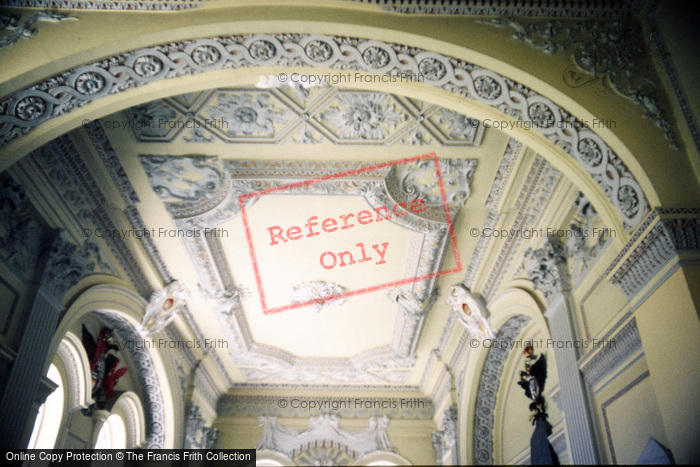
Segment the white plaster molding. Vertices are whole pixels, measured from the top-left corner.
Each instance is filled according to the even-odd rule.
[[[607,270],[605,276],[616,269],[610,278],[611,282],[619,287],[629,300],[636,296],[662,269],[682,253],[689,252],[697,252],[700,248],[700,208],[657,208],[649,217]],[[630,254],[622,261],[627,253]]]
[[[592,4],[584,0],[542,2],[534,0],[466,0],[458,2],[451,0],[349,0],[363,3],[381,5],[383,10],[395,13],[424,15],[428,14],[439,15],[451,15],[511,17],[556,17],[597,18],[626,18],[638,14],[644,4],[642,0],[634,0],[626,2],[605,2]]]
[[[57,354],[63,363],[69,378],[69,392],[70,396],[69,409],[83,408],[87,408],[94,402],[91,395],[92,384],[90,368],[90,364],[84,350],[81,340],[71,332],[67,332],[61,341],[57,350]]]
[[[587,382],[593,387],[609,375],[619,366],[627,361],[629,357],[642,350],[642,343],[636,323],[634,318],[626,324],[612,337],[606,340],[599,342],[599,348],[593,353],[592,357],[587,356],[581,366],[581,370]]]
[[[361,419],[365,418],[386,416],[393,420],[397,419],[414,420],[430,420],[434,415],[435,408],[431,399],[427,397],[415,397],[408,394],[404,396],[380,397],[364,396],[360,398],[336,396],[282,396],[242,395],[222,395],[216,407],[217,414],[221,417],[248,417],[271,416],[287,418],[304,418],[309,416],[310,412],[321,414],[331,412],[339,417]],[[370,390],[379,388],[369,388],[361,386],[355,386],[356,390]],[[309,389],[308,385],[303,388]]]
[[[0,136],[4,144],[22,136],[38,125],[95,99],[144,84],[173,77],[225,68],[248,66],[305,66],[357,70],[372,73],[421,73],[428,63],[430,71],[423,82],[497,108],[512,118],[530,123],[532,128],[573,157],[601,188],[618,212],[627,230],[631,231],[638,225],[649,210],[648,202],[641,187],[627,167],[596,133],[552,101],[521,84],[491,71],[435,53],[413,48],[360,39],[317,35],[261,35],[231,36],[187,41],[143,49],[83,66],[19,91],[0,102]]]
[[[18,22],[20,18],[19,15],[4,14],[0,14],[0,49],[11,45],[22,39],[28,39],[36,35],[38,32],[34,25],[40,22],[59,22],[69,20],[78,20],[78,18],[50,11],[40,11],[27,18],[20,25]]]
[[[290,458],[294,458],[305,451],[318,446],[327,446],[339,449],[347,449],[352,458],[360,458],[376,451],[396,452],[388,438],[386,431],[390,420],[386,417],[371,417],[369,421],[369,427],[361,431],[349,431],[339,427],[340,417],[333,415],[322,415],[309,418],[309,428],[302,431],[279,425],[275,417],[259,417],[259,423],[263,428],[263,434],[256,448],[260,450],[267,449],[284,455]]]
[[[147,349],[137,346],[129,346],[126,350],[137,368],[133,369],[136,374],[146,401],[145,423],[146,429],[146,445],[148,449],[162,449],[165,441],[165,416],[164,401],[155,367]],[[136,342],[142,339],[136,330],[127,320],[115,313],[98,309],[95,313],[109,325],[119,336],[123,342]]]

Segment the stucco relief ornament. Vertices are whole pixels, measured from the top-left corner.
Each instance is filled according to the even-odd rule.
[[[446,303],[451,306],[453,311],[457,315],[459,320],[464,324],[472,336],[481,339],[493,339],[495,335],[488,321],[489,312],[480,299],[471,294],[463,285],[458,285],[452,287]]]
[[[567,253],[566,248],[561,240],[557,237],[550,236],[545,239],[543,248],[535,250],[529,249],[525,252],[525,270],[536,289],[542,291],[547,301],[549,301],[559,293],[570,291],[570,277],[567,266]]]
[[[0,14],[0,48],[11,45],[21,39],[27,39],[32,37],[37,34],[38,30],[31,26],[39,22],[58,22],[66,20],[77,20],[78,18],[74,17],[70,17],[64,14],[56,13],[49,11],[42,11],[33,15],[18,26],[19,15],[12,15]]]
[[[678,149],[677,137],[656,101],[656,92],[657,86],[653,80],[644,76],[645,61],[641,59],[650,53],[643,50],[640,34],[627,24],[620,21],[605,22],[599,21],[553,21],[549,20],[526,24],[512,18],[501,18],[483,21],[484,23],[499,26],[510,26],[516,31],[511,37],[551,55],[560,52],[566,53],[572,64],[565,69],[562,77],[566,85],[572,88],[577,88],[596,81],[624,96],[644,109],[645,115],[663,130],[673,149]]]
[[[440,123],[444,123],[448,124],[448,129],[450,138],[461,140],[474,140],[479,125],[479,121],[471,118],[464,115],[444,108],[437,116],[436,122]]]
[[[300,453],[318,446],[331,446],[343,445],[352,456],[358,459],[376,451],[396,452],[389,439],[386,432],[390,421],[386,416],[369,418],[369,427],[360,431],[345,430],[339,426],[340,418],[336,415],[323,414],[309,418],[309,428],[305,430],[299,430],[278,424],[275,416],[262,416],[258,418],[259,423],[263,428],[263,434],[255,449],[262,450],[271,450],[292,458],[296,457]],[[318,465],[328,465],[320,461]]]
[[[261,135],[272,136],[275,132],[274,123],[282,123],[289,113],[286,109],[275,109],[273,104],[268,103],[270,96],[264,95],[241,94],[243,95],[221,95],[218,100],[218,105],[212,109],[211,116],[227,123],[222,125],[230,136],[243,135],[249,136],[254,135]]]
[[[175,157],[163,156],[141,156],[140,159],[154,192],[162,199],[167,202],[196,201],[203,199],[211,199],[216,196],[219,187],[221,183],[221,176],[217,166],[216,157],[180,156]]]
[[[378,93],[348,93],[337,96],[341,107],[335,106],[321,114],[321,120],[330,123],[339,134],[339,138],[384,139],[389,135],[387,128],[393,128],[403,120],[403,116],[391,102],[386,94]]]
[[[439,165],[442,182],[441,188],[434,163],[430,158],[408,163],[395,165],[390,172],[399,188],[407,200],[422,199],[427,206],[443,206],[442,190],[445,192],[445,200],[450,207],[460,207],[464,205],[470,194],[470,183],[477,164],[476,160],[452,159],[439,159]]]
[[[189,292],[181,282],[175,281],[159,291],[154,292],[146,308],[146,312],[139,331],[143,337],[147,337],[163,330],[180,312],[184,307],[189,297]]]
[[[439,289],[435,288],[428,296],[428,297],[422,300],[420,296],[413,292],[405,292],[399,286],[390,290],[387,296],[393,302],[397,303],[406,317],[413,320],[417,320],[420,318],[425,317],[432,307],[439,296]]]
[[[142,105],[137,106],[130,110],[135,126],[135,130],[137,136],[149,138],[158,137],[163,137],[168,134],[170,125],[163,125],[163,122],[174,122],[178,117],[176,111],[162,101],[153,101]],[[84,88],[83,93],[89,94],[88,90],[100,85],[96,82],[88,86],[87,78],[84,80],[80,81]],[[76,81],[76,86],[78,85],[78,81]],[[78,76],[78,80],[82,79]]]
[[[346,302],[346,298],[337,296],[347,292],[345,288],[337,284],[331,282],[317,281],[310,281],[297,284],[290,293],[293,303],[303,303],[313,301],[315,302],[314,309],[318,312],[327,307],[332,306],[339,306]]]

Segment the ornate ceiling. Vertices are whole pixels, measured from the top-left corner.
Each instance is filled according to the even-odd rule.
[[[117,282],[130,279],[143,297],[176,280],[188,291],[186,308],[166,331],[174,341],[196,341],[206,352],[215,371],[209,380],[195,383],[220,413],[273,410],[265,399],[244,399],[255,408],[233,408],[251,391],[369,391],[368,397],[390,398],[406,392],[420,398],[422,405],[392,412],[394,417],[424,418],[432,416],[434,402],[443,400],[451,384],[446,369],[465,358],[468,334],[447,305],[451,286],[462,282],[488,299],[510,282],[524,276],[523,255],[529,241],[517,236],[500,238],[481,234],[504,226],[521,229],[538,227],[555,198],[562,220],[575,211],[572,186],[557,170],[522,144],[468,116],[405,96],[328,86],[297,87],[270,85],[209,90],[161,99],[103,118],[54,141],[21,161],[16,174],[32,174],[33,183],[58,194],[56,210],[71,214],[74,235],[86,239],[98,271]],[[338,230],[327,230],[323,220],[334,218]],[[123,217],[104,214],[123,204]],[[146,275],[152,266],[159,278]]]

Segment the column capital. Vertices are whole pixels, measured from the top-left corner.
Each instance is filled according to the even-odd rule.
[[[567,266],[567,258],[566,247],[558,237],[548,236],[545,240],[543,247],[535,250],[529,248],[525,254],[525,269],[536,290],[542,291],[547,302],[551,303],[558,294],[569,292],[571,288],[570,276]]]
[[[41,278],[41,286],[57,303],[61,303],[66,292],[78,283],[83,276],[94,269],[94,263],[90,263],[89,256],[80,251],[77,246],[66,238],[65,231],[57,228],[44,254],[47,258]]]

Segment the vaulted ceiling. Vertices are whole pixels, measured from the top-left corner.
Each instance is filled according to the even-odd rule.
[[[218,405],[227,414],[226,400],[254,391],[363,391],[378,397],[401,393],[422,397],[427,404],[410,411],[413,418],[431,418],[435,401],[450,388],[444,368],[466,357],[466,333],[446,303],[451,286],[461,283],[487,298],[523,277],[522,256],[529,243],[525,237],[492,234],[496,228],[533,229],[570,220],[575,214],[573,185],[545,160],[519,142],[469,116],[406,96],[329,86],[287,86],[262,77],[257,86],[207,90],[149,102],[92,122],[42,147],[20,162],[17,170],[49,200],[58,215],[71,219],[73,235],[86,240],[103,280],[122,283],[128,278],[145,298],[161,286],[179,281],[190,295],[171,337],[198,341],[215,369],[216,387],[231,394]]]

